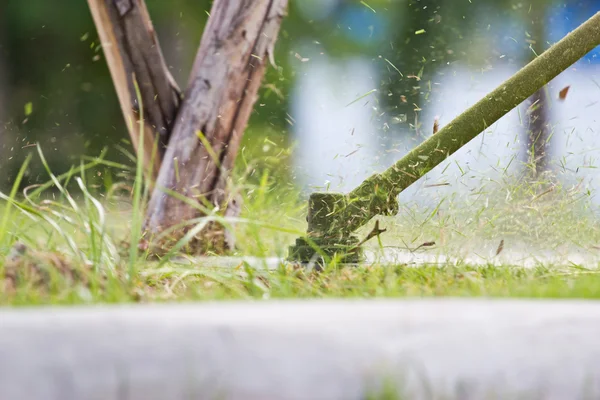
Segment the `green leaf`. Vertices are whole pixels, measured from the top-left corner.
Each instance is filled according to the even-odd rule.
[[[32,114],[33,109],[33,105],[32,102],[29,102],[25,104],[24,109],[25,116],[27,117]]]

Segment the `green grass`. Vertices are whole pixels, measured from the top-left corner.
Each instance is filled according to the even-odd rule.
[[[331,267],[323,272],[312,272],[286,266],[274,271],[250,270],[243,264],[237,269],[229,270],[207,266],[198,266],[193,268],[172,266],[156,269],[152,268],[152,263],[139,264],[139,272],[131,286],[127,281],[112,277],[105,283],[105,289],[93,292],[64,280],[60,276],[50,284],[48,290],[26,283],[20,287],[16,294],[0,293],[0,304],[44,304],[48,303],[71,304],[95,302],[128,302],[236,300],[291,298],[347,298],[455,296],[466,297],[472,296],[538,298],[578,298],[595,299],[600,298],[600,274],[588,274],[576,269],[556,271],[543,267],[528,269],[507,267],[431,266],[416,268],[400,266]]]
[[[233,269],[215,267],[218,262],[182,263],[168,257],[156,261],[132,250],[128,244],[139,239],[144,203],[148,194],[136,182],[140,182],[141,170],[111,163],[100,157],[60,175],[53,175],[40,150],[39,156],[50,178],[50,184],[27,188],[21,196],[15,189],[27,166],[23,168],[11,193],[2,197],[4,203],[0,211],[0,276],[20,274],[20,281],[0,291],[0,305],[62,304],[290,298],[464,296],[550,298],[600,298],[600,275],[593,265],[560,267],[549,265],[527,269],[508,265],[432,265],[415,268],[404,265],[369,265],[346,267],[330,262],[322,273],[283,264],[276,270],[255,270],[243,263]],[[495,249],[500,239],[506,239],[505,253],[517,248],[556,249],[562,247],[588,249],[600,241],[600,226],[586,191],[562,187],[552,182],[515,180],[485,185],[477,195],[467,199],[449,197],[433,208],[404,203],[398,216],[379,220],[388,230],[380,239],[371,241],[370,248],[387,247],[416,248],[420,243],[435,241],[435,251],[449,254],[459,249],[477,253],[482,247]],[[236,255],[267,257],[285,257],[289,245],[306,230],[305,205],[294,191],[281,187],[281,177],[272,175],[263,158],[261,168],[247,161],[236,173],[236,182],[245,199],[241,218],[225,222],[234,223],[238,248]],[[99,188],[95,187],[90,171],[99,167],[129,172],[138,177]],[[22,255],[13,246],[16,241],[24,243],[27,249]],[[364,236],[369,226],[358,233]],[[199,219],[197,227],[207,221]]]

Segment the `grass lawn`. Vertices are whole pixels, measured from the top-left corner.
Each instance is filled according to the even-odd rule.
[[[127,244],[140,239],[145,195],[138,170],[98,159],[57,177],[47,170],[51,180],[46,184],[28,188],[23,196],[18,189],[27,165],[22,169],[11,192],[0,195],[4,201],[0,213],[0,271],[4,284],[0,294],[0,305],[11,305],[247,299],[345,297],[460,296],[487,296],[600,298],[600,274],[596,273],[596,265],[539,266],[532,268],[521,268],[510,265],[426,265],[420,266],[367,264],[357,267],[344,267],[332,262],[320,273],[285,264],[274,270],[255,270],[242,262],[235,268],[217,268],[208,261],[180,263],[172,257],[180,255],[175,251],[159,260],[146,258]],[[443,196],[432,206],[403,202],[398,216],[379,219],[388,232],[368,244],[372,247],[414,249],[423,243],[435,242],[436,252],[450,252],[458,250],[469,253],[520,250],[576,250],[594,251],[600,242],[600,228],[590,193],[580,186],[564,187],[550,180],[534,182],[514,179],[509,182],[487,182],[478,193],[465,197]],[[238,179],[245,201],[241,217],[233,221],[237,239],[237,255],[286,258],[288,245],[305,232],[305,203],[294,191],[281,187],[279,180],[264,173]],[[100,188],[93,184],[88,171],[99,166],[128,171],[139,178],[116,184],[111,182]],[[357,233],[364,236],[369,226]],[[504,246],[496,250],[501,240]]]
[[[577,269],[559,272],[549,267],[527,269],[514,267],[426,266],[415,268],[400,265],[393,267],[387,266],[331,267],[323,272],[309,272],[284,266],[276,271],[256,271],[245,268],[243,264],[233,270],[200,265],[194,268],[169,266],[154,270],[152,263],[141,264],[137,276],[131,281],[114,278],[88,285],[74,285],[73,281],[58,274],[43,284],[34,284],[32,280],[23,282],[16,291],[0,293],[0,304],[26,305],[31,304],[70,304],[104,302],[134,302],[241,299],[306,298],[345,297],[355,298],[421,296],[489,296],[549,298],[600,298],[600,274],[583,272]]]

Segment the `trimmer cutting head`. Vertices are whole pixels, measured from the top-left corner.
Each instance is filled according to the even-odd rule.
[[[343,217],[348,205],[348,195],[341,193],[317,192],[312,194],[309,199],[307,219],[308,224],[307,235],[296,239],[296,243],[289,248],[288,260],[304,263],[315,262],[322,265],[326,259],[336,258],[340,263],[358,263],[363,259],[359,239],[346,229]]]

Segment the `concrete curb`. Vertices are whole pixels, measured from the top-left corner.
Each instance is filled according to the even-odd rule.
[[[382,251],[365,248],[366,259],[363,265],[375,264],[380,266],[393,265],[402,265],[419,268],[426,265],[430,266],[467,265],[473,267],[498,266],[520,268],[550,267],[556,270],[560,268],[570,268],[574,266],[584,266],[589,269],[597,270],[600,265],[600,254],[596,251],[586,251],[579,249],[573,249],[563,252],[539,250],[535,252],[513,251],[506,251],[497,256],[491,255],[486,257],[469,252],[465,254],[445,254],[441,251],[410,252],[405,250],[389,249]],[[285,258],[271,257],[198,257],[191,259],[175,259],[174,264],[189,266],[197,266],[230,269],[236,268],[245,262],[250,266],[258,270],[275,270],[283,264],[290,264]],[[495,253],[496,247],[491,251]]]
[[[56,400],[251,399],[363,399],[381,389],[382,382],[392,383],[414,399],[475,399],[498,398],[557,399],[598,398],[600,391],[600,302],[435,299],[429,300],[306,301],[207,303],[192,305],[164,305],[0,310],[0,400]]]

